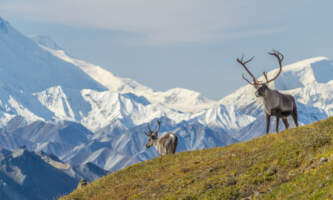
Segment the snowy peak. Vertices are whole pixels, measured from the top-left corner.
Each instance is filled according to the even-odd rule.
[[[81,89],[88,88],[98,90],[104,90],[105,88],[75,66],[52,55],[43,49],[30,39],[14,29],[6,22],[2,19],[2,30],[6,29],[8,30],[6,34],[2,34],[0,38],[0,52],[1,56],[0,63],[0,84],[2,89],[7,88],[13,90],[25,92],[37,92],[56,85],[61,85],[66,88]]]
[[[77,59],[71,57],[67,55],[65,51],[61,50],[55,50],[51,48],[44,46],[41,42],[40,44],[43,48],[51,53],[55,56],[78,67],[96,81],[110,90],[115,92],[122,93],[133,93],[138,96],[143,96],[147,99],[152,103],[158,104],[162,104],[172,109],[175,109],[184,112],[196,112],[210,107],[216,103],[216,102],[205,97],[197,92],[186,89],[178,88],[171,89],[167,91],[163,92],[158,92],[154,91],[150,88],[139,83],[131,79],[118,77],[109,71],[102,68],[102,67]]]
[[[333,71],[333,65],[332,61],[325,57],[314,57],[297,62],[289,65],[283,66],[282,71],[280,75],[274,82],[273,87],[279,90],[288,90],[305,87],[307,85],[317,83],[326,83],[332,80],[333,74],[332,69]],[[272,77],[279,71],[279,67],[275,69],[268,72],[268,77]],[[261,80],[265,80],[264,76],[261,76],[257,79]]]
[[[61,87],[62,86],[56,86],[48,89],[44,91],[37,93],[33,93],[34,96],[37,96],[38,99],[41,103],[43,105],[55,114],[53,115],[55,116],[59,119],[66,120],[74,120],[75,116],[73,111],[67,99],[68,99],[66,95],[63,91]]]
[[[148,97],[152,102],[161,103],[175,109],[185,112],[197,112],[204,109],[208,108],[216,104],[216,102],[205,97],[199,93],[198,92],[182,88],[175,88],[173,89],[168,90],[165,92],[156,92],[149,97]]]
[[[333,68],[332,61],[331,61],[324,57],[317,57],[308,59],[289,65],[283,67],[283,70],[280,76],[274,83],[276,89],[283,90],[288,90],[305,87],[307,85],[317,83],[326,83],[332,79],[333,75],[332,70]],[[272,71],[269,74],[273,74],[277,73],[278,69],[276,69]],[[263,78],[265,77],[260,77]]]
[[[319,84],[330,84],[331,80],[333,80],[333,62],[325,57],[315,57],[284,66],[280,75],[274,82],[270,84],[270,87],[280,90],[293,90],[316,85]],[[219,103],[226,104],[234,104],[241,107],[245,106],[249,104],[257,99],[254,94],[255,90],[251,85],[247,84],[239,89],[235,92],[221,99]],[[279,69],[277,68],[268,72],[268,77],[272,77],[277,73]],[[265,80],[264,75],[257,78],[260,80]]]
[[[87,127],[88,127],[92,130],[96,131],[116,122],[120,120],[128,129],[134,126],[149,122],[155,118],[158,118],[164,116],[168,116],[172,119],[176,121],[180,121],[184,119],[185,114],[175,110],[169,108],[161,104],[152,104],[143,97],[139,97],[135,95],[130,93],[126,94],[121,94],[116,92],[110,91],[98,92],[91,90],[82,90],[82,95],[85,101],[91,105],[91,111],[82,119],[82,123]]]
[[[70,57],[64,50],[59,49],[55,49],[38,41],[37,41],[41,46],[43,48],[51,53],[55,56],[61,59],[78,67],[92,78],[107,88],[112,91],[124,93],[139,91],[142,93],[148,92],[152,92],[152,89],[142,85],[131,79],[127,78],[120,78],[115,76],[112,72],[108,71],[97,65],[91,64],[81,60]]]

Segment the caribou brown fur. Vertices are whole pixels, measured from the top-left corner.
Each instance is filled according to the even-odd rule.
[[[270,124],[270,120],[271,116],[276,116],[276,132],[278,132],[279,123],[279,119],[281,118],[287,130],[289,128],[289,124],[287,118],[290,114],[293,119],[296,126],[298,127],[298,120],[296,104],[294,97],[290,95],[280,93],[279,91],[271,89],[266,85],[276,79],[280,74],[282,70],[282,63],[284,56],[279,52],[273,49],[273,52],[269,52],[270,55],[276,57],[279,63],[279,70],[277,74],[273,78],[269,79],[267,73],[263,71],[263,74],[266,80],[265,82],[258,81],[255,77],[249,70],[245,65],[251,61],[255,57],[253,57],[246,61],[243,61],[244,57],[236,59],[238,63],[240,63],[252,78],[253,82],[247,80],[243,74],[241,77],[256,88],[256,96],[263,98],[264,109],[266,114],[266,134],[270,133],[269,132]]]
[[[145,134],[149,137],[148,141],[146,145],[146,148],[151,148],[149,147],[154,146],[158,152],[161,156],[168,154],[173,154],[176,152],[177,142],[178,144],[178,139],[176,135],[172,133],[168,133],[163,136],[160,138],[158,138],[158,133],[160,129],[160,122],[158,119],[157,124],[158,122],[158,127],[157,131],[152,131],[148,123],[148,133],[145,132]]]

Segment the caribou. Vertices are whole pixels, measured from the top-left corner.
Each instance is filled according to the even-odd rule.
[[[255,87],[256,91],[255,93],[256,97],[259,97],[263,99],[264,109],[266,116],[266,134],[270,133],[269,132],[270,124],[270,120],[271,116],[276,116],[276,131],[278,134],[279,124],[280,117],[281,118],[287,130],[289,127],[287,117],[291,115],[297,128],[298,126],[298,120],[296,104],[294,97],[290,95],[280,93],[279,91],[270,89],[267,85],[271,82],[278,78],[282,70],[282,62],[284,58],[283,54],[278,51],[274,50],[272,52],[268,52],[268,54],[274,56],[278,60],[279,66],[279,70],[273,78],[269,79],[267,73],[268,72],[263,72],[264,77],[266,81],[265,82],[259,81],[254,76],[247,67],[246,64],[252,61],[254,57],[252,57],[244,62],[244,56],[237,58],[237,62],[241,64],[246,71],[252,78],[253,82],[249,81],[243,74],[241,77],[251,85]]]
[[[149,147],[154,146],[158,152],[160,156],[162,156],[168,154],[173,154],[176,152],[177,142],[178,144],[178,139],[176,135],[172,133],[168,133],[164,135],[160,138],[158,138],[158,133],[160,129],[160,120],[157,121],[158,127],[156,131],[153,131],[150,127],[149,122],[148,125],[148,133],[146,132],[144,132],[146,136],[150,137],[149,138],[147,143],[146,144],[146,148],[151,148]]]

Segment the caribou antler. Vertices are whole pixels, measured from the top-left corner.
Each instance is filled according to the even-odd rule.
[[[157,120],[158,127],[156,131],[155,132],[156,137],[157,136],[160,129],[160,122],[161,124],[160,120]]]
[[[148,132],[150,133],[148,133],[144,131],[145,135],[147,135],[149,137],[154,136],[158,136],[158,133],[160,129],[160,120],[157,120],[158,127],[156,131],[153,131],[151,128],[149,123],[147,124]]]
[[[263,72],[264,78],[265,76],[266,82],[263,84],[269,84],[267,83],[271,82],[277,78],[280,74],[282,70],[282,62],[284,58],[283,54],[278,51],[273,49],[272,52],[268,52],[268,54],[273,56],[277,58],[279,63],[279,70],[277,74],[271,79],[269,81],[267,74],[267,72]]]
[[[282,70],[282,62],[284,58],[283,54],[276,50],[272,50],[272,52],[268,52],[268,54],[273,56],[277,58],[279,63],[279,67],[280,67],[278,72],[273,78],[269,80],[268,77],[267,72],[263,72],[266,82],[262,82],[258,81],[255,77],[246,66],[246,64],[252,61],[254,57],[252,57],[246,61],[242,61],[244,60],[244,56],[240,57],[242,58],[237,58],[237,62],[241,64],[243,67],[252,78],[253,79],[253,83],[247,79],[246,79],[244,74],[242,74],[242,78],[250,84],[256,86],[270,83],[271,82],[277,78],[280,74]]]
[[[153,135],[153,131],[151,130],[150,125],[151,124],[147,123],[148,133],[144,131],[144,132],[146,136],[151,137]]]
[[[253,79],[253,83],[251,82],[247,79],[246,79],[244,74],[242,74],[242,78],[250,84],[253,85],[257,85],[261,84],[259,82],[246,66],[246,64],[252,61],[254,57],[254,56],[249,59],[246,61],[244,61],[244,56],[240,57],[242,58],[238,58],[236,59],[238,63],[240,63],[247,72],[252,78]]]

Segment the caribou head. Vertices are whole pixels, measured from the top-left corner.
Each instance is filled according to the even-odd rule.
[[[149,138],[146,144],[146,148],[150,148],[158,138],[158,133],[160,129],[160,120],[157,121],[158,127],[156,131],[154,131],[152,130],[148,122],[147,128],[148,126],[148,133],[146,132],[144,132],[146,136],[150,137]]]

